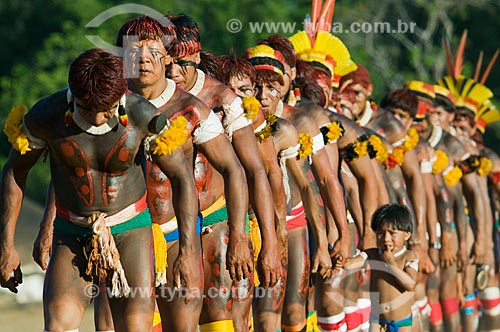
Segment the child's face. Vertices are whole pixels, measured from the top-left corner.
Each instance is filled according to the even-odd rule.
[[[406,245],[406,241],[410,238],[411,233],[405,231],[397,230],[395,226],[387,223],[382,224],[376,232],[377,242],[377,247],[385,251],[389,251],[396,252],[402,249]]]

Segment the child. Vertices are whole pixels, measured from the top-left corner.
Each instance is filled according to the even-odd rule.
[[[415,286],[418,269],[418,260],[415,253],[406,249],[406,242],[412,233],[412,221],[410,212],[406,207],[396,204],[388,204],[382,206],[375,211],[372,218],[371,228],[376,232],[377,248],[369,249],[354,257],[349,259],[344,266],[347,271],[361,268],[367,259],[369,260],[371,275],[370,286],[371,300],[373,305],[371,316],[371,331],[412,331],[412,312],[411,307],[414,301],[412,292]]]

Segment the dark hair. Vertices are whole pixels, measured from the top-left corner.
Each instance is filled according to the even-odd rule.
[[[365,67],[359,64],[357,64],[357,70],[354,71],[342,77],[341,78],[340,82],[340,86],[344,86],[342,85],[348,80],[352,80],[352,84],[357,84],[357,83],[361,84],[364,88],[368,89],[369,85],[371,85],[371,81],[369,73]]]
[[[265,69],[258,69],[260,70],[256,70],[256,76],[255,81],[257,85],[260,85],[264,83],[269,83],[275,81],[279,81],[280,85],[284,85],[284,83],[283,76],[273,71]]]
[[[146,15],[133,19],[131,19],[124,23],[120,29],[117,36],[116,45],[120,47],[124,47],[124,40],[129,36],[136,38],[138,36],[139,41],[146,40],[160,40],[168,53],[175,43],[176,39],[176,34],[174,25],[165,17],[160,21]]]
[[[322,107],[324,107],[327,102],[325,94],[323,90],[316,81],[308,80],[302,77],[295,80],[295,86],[300,89],[301,96]]]
[[[127,82],[124,73],[123,62],[121,58],[99,48],[95,48],[86,51],[81,54],[74,60],[69,69],[68,82],[73,96],[81,100],[84,105],[94,110],[103,110],[108,108],[118,101],[127,90]]]
[[[218,56],[211,52],[205,50],[201,50],[200,55],[200,63],[197,67],[209,76],[220,81],[223,79],[223,74],[221,70],[221,60]]]
[[[266,39],[259,39],[257,45],[266,45],[272,48],[281,52],[284,58],[286,64],[287,64],[292,68],[296,66],[296,61],[297,61],[293,45],[291,41],[287,38],[279,35],[273,34],[275,35],[271,35]]]
[[[171,50],[170,55],[174,57],[184,57],[201,51],[201,40],[200,35],[199,28],[195,20],[189,16],[184,14],[179,14],[177,15],[167,15],[168,19],[174,24],[176,33],[177,41]]]
[[[412,216],[409,210],[406,206],[397,204],[386,204],[381,206],[374,212],[372,216],[371,227],[374,232],[381,228],[382,225],[387,224],[394,226],[398,230],[406,232],[412,232],[413,230]]]
[[[302,78],[308,80],[315,80],[316,78],[316,71],[315,67],[308,62],[303,60],[298,59],[296,63],[296,73],[297,71],[296,79]]]
[[[435,106],[437,107],[441,106],[446,112],[450,113],[454,113],[455,111],[455,107],[449,98],[439,94],[436,94],[435,102]]]
[[[230,79],[234,77],[239,78],[244,76],[248,76],[253,83],[256,79],[256,73],[252,64],[246,60],[241,58],[236,58],[235,54],[229,54],[231,55],[221,56],[220,59],[221,64],[220,68],[222,79],[221,81],[226,84],[229,84]]]
[[[411,118],[415,118],[418,108],[418,99],[413,93],[406,89],[395,89],[386,94],[380,102],[379,106],[389,111],[391,111],[398,108],[410,114]]]

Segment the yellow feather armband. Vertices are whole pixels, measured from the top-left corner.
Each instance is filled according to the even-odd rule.
[[[435,155],[435,161],[433,162],[432,171],[433,174],[438,174],[443,172],[449,165],[449,159],[447,155],[444,151],[440,150],[436,150]]]
[[[260,112],[261,106],[260,102],[254,97],[252,96],[247,96],[242,99],[242,107],[245,113],[245,115],[249,120],[253,120],[258,114]]]
[[[407,137],[403,144],[402,145],[405,153],[406,152],[413,150],[415,148],[419,141],[419,137],[418,132],[415,128],[410,128],[408,132]]]
[[[369,137],[368,144],[368,153],[371,159],[376,158],[376,160],[380,163],[384,163],[386,159],[390,156],[389,155],[387,148],[380,138],[376,135],[372,135]]]
[[[395,167],[397,165],[401,166],[404,162],[404,158],[405,154],[404,148],[400,146],[393,149],[394,150],[390,153],[388,157],[384,162],[385,167],[388,169]]]
[[[478,175],[482,176],[485,175],[489,175],[493,166],[492,160],[486,157],[480,157],[480,164],[477,170]]]
[[[300,133],[299,136],[299,142],[300,146],[299,151],[299,159],[306,157],[308,157],[312,154],[313,150],[313,140],[311,136],[307,133]]]
[[[461,179],[463,174],[461,169],[457,166],[455,166],[447,172],[446,170],[443,174],[444,179],[447,186],[450,187],[454,185]]]
[[[271,136],[276,132],[278,131],[279,127],[278,121],[278,117],[268,112],[265,115],[266,125],[263,129],[255,133],[255,135],[260,142],[264,141],[265,140]]]
[[[4,131],[8,138],[8,140],[12,145],[13,148],[18,151],[23,155],[28,151],[32,151],[29,145],[29,141],[26,135],[23,131],[23,122],[22,120],[24,115],[27,111],[27,107],[24,105],[19,105],[12,108],[6,120]]]
[[[338,139],[342,137],[345,131],[345,130],[341,122],[337,121],[333,121],[333,122],[320,128],[320,130],[323,136],[325,145],[327,144],[336,142]]]
[[[368,137],[365,135],[361,135],[355,142],[348,144],[345,148],[340,149],[339,154],[341,158],[347,162],[349,162],[357,159],[368,154]]]
[[[172,120],[169,127],[158,135],[155,140],[155,146],[153,150],[153,154],[160,156],[172,154],[175,150],[181,146],[187,141],[188,135],[188,123],[185,117],[180,116],[174,120]]]

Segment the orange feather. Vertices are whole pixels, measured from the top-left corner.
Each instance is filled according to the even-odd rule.
[[[484,84],[489,75],[498,56],[500,51],[499,49],[497,49],[489,63],[481,79],[480,83],[483,84]]]

